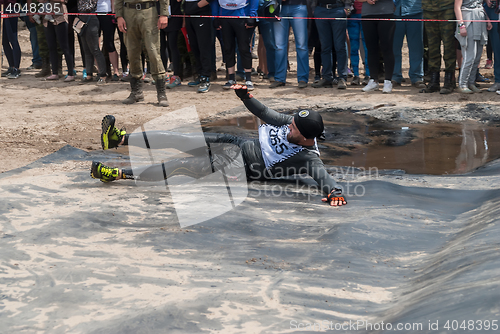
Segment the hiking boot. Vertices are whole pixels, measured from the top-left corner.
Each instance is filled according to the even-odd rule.
[[[360,85],[360,80],[359,76],[354,76],[351,82],[351,85]]]
[[[347,87],[346,80],[343,78],[339,78],[338,81],[337,85],[337,89],[346,89]]]
[[[236,81],[234,80],[230,80],[224,84],[222,88],[228,90],[229,88],[230,90],[232,86],[236,84]]]
[[[430,75],[431,76],[429,84],[426,89],[426,91],[430,93],[440,91],[440,75],[439,71],[437,72],[431,72]]]
[[[454,72],[445,72],[444,82],[443,86],[440,91],[440,94],[448,94],[452,93],[452,92],[455,87],[453,78]]]
[[[140,79],[134,78],[132,76],[130,83],[131,88],[131,92],[129,96],[124,100],[121,102],[124,104],[131,104],[144,100],[144,96],[142,90],[142,82]]]
[[[275,88],[283,86],[285,86],[285,82],[275,81],[271,83],[269,87],[270,88]]]
[[[324,79],[321,79],[320,81],[311,85],[314,88],[320,88],[329,87],[329,88],[333,87],[333,85],[332,81],[328,81]]]
[[[103,182],[110,182],[116,180],[119,176],[119,169],[117,168],[112,168],[105,165],[100,162],[96,161],[92,161],[91,172],[91,177],[95,179],[99,179]]]
[[[42,58],[42,65],[41,70],[37,73],[35,75],[36,78],[41,78],[49,76],[51,74],[49,58]]]
[[[201,82],[199,86],[198,91],[200,93],[206,93],[209,91],[210,87],[210,81],[208,77],[202,76],[201,78]]]
[[[156,78],[155,87],[156,85],[158,104],[162,107],[168,107],[169,103],[166,95],[165,86],[165,81],[163,77],[159,78]]]
[[[127,132],[123,129],[119,129],[115,127],[115,117],[111,115],[106,115],[103,119],[101,125],[102,130],[101,139],[101,145],[104,151],[105,150],[118,147],[121,142],[123,137]]]

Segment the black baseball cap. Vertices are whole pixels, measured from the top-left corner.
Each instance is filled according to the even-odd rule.
[[[324,130],[324,126],[323,121],[321,116],[318,112],[311,110],[301,110],[294,115],[294,120],[297,127],[300,132],[305,138],[310,139],[317,137],[320,137]]]

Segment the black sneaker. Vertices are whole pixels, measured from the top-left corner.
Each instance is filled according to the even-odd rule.
[[[328,81],[324,79],[322,79],[318,81],[320,82],[314,83],[313,82],[312,87],[315,88],[322,88],[327,87],[331,88],[333,87],[333,83],[332,81]]]
[[[15,79],[19,78],[21,71],[19,69],[13,68],[13,69],[10,74],[7,75],[7,78],[11,79]]]
[[[199,93],[206,93],[209,91],[210,87],[210,82],[208,77],[201,76],[201,81],[198,90]]]
[[[112,168],[105,165],[100,162],[96,161],[92,161],[91,172],[91,177],[95,179],[99,179],[103,182],[110,182],[116,180],[119,176],[119,169],[117,168]]]
[[[126,133],[126,131],[122,129],[120,130],[115,127],[115,117],[111,115],[106,115],[102,121],[102,125],[101,144],[104,151],[108,149],[117,147]]]
[[[234,80],[230,80],[224,84],[222,88],[228,90],[229,88],[230,90],[232,86],[236,84],[236,81]]]
[[[10,67],[6,70],[8,71],[2,72],[1,76],[3,77],[7,77],[14,69],[13,67]]]

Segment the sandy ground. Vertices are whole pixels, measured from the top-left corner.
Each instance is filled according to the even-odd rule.
[[[156,95],[153,85],[145,85],[145,102],[127,106],[119,102],[128,95],[129,85],[124,82],[111,82],[103,86],[88,84],[82,85],[78,81],[69,83],[44,81],[33,76],[38,70],[28,71],[24,69],[31,64],[29,37],[28,31],[20,24],[19,37],[23,54],[21,65],[23,71],[21,77],[16,80],[1,78],[0,111],[2,118],[0,125],[0,171],[2,172],[22,166],[57,150],[67,144],[86,150],[95,150],[100,148],[99,136],[100,130],[100,121],[105,114],[114,114],[117,118],[119,126],[125,126],[129,131],[146,122],[175,110],[192,105],[196,106],[202,120],[242,105],[232,92],[221,89],[225,81],[224,72],[218,72],[219,80],[213,83],[209,94],[200,94],[185,84],[175,89],[166,91],[171,105],[168,109],[156,107]],[[260,99],[269,98],[286,98],[292,101],[299,101],[304,106],[324,105],[342,108],[359,105],[366,109],[386,105],[393,111],[402,108],[419,108],[431,111],[437,107],[459,110],[471,103],[485,103],[496,107],[500,101],[500,96],[487,92],[467,96],[456,93],[445,95],[420,93],[408,83],[394,89],[393,94],[383,94],[379,92],[363,93],[360,86],[348,86],[347,90],[308,87],[304,89],[298,89],[296,79],[296,63],[292,44],[290,48],[291,71],[288,75],[287,86],[269,90],[269,81],[254,77],[255,87],[254,96]],[[81,76],[82,62],[77,48],[76,69]],[[492,79],[492,70],[481,69],[481,73]],[[386,108],[377,109],[377,117],[383,117]],[[408,64],[403,63],[404,77],[407,77]],[[311,71],[310,84],[313,80],[312,58],[310,58]],[[218,50],[217,65],[221,63],[220,50]],[[486,56],[484,51],[481,67],[484,67]],[[2,72],[7,68],[7,62],[4,58]],[[288,107],[295,108],[301,106],[294,102]],[[407,59],[408,53],[405,47],[403,59]],[[439,113],[435,113],[431,118],[440,118]],[[281,110],[288,106],[272,106]],[[483,85],[485,91],[489,85]],[[253,67],[257,67],[256,59]]]
[[[498,167],[468,177],[383,175],[378,181],[365,176],[352,181],[366,188],[366,197],[353,199],[346,208],[330,209],[317,198],[266,197],[266,184],[256,185],[243,205],[204,225],[179,230],[170,196],[125,182],[104,184],[88,177],[89,159],[104,156],[100,148],[100,121],[105,114],[113,114],[130,131],[147,122],[185,107],[196,106],[201,119],[239,115],[246,112],[232,91],[222,91],[223,72],[208,94],[199,94],[185,84],[168,93],[170,108],[157,108],[154,86],[146,85],[146,102],[125,107],[120,101],[128,95],[128,84],[120,82],[101,86],[45,81],[34,78],[35,71],[24,71],[18,80],[1,79],[0,172],[23,166],[56,151],[68,144],[91,153],[59,152],[60,158],[49,164],[35,164],[29,169],[5,173],[0,180],[0,214],[2,218],[0,254],[3,311],[0,315],[0,333],[193,333],[198,332],[237,333],[291,333],[292,321],[307,322],[327,319],[340,323],[359,320],[407,323],[454,320],[499,319],[498,288]],[[254,95],[279,110],[313,107],[352,108],[385,120],[402,117],[411,122],[500,119],[499,94],[485,92],[468,96],[457,94],[422,94],[407,84],[394,89],[393,94],[363,93],[360,86],[345,90],[308,88],[300,90],[296,87],[295,60],[291,52],[292,69],[285,87],[271,90],[267,81],[256,80]],[[21,49],[30,50],[27,30],[20,30]],[[29,52],[23,52],[22,69],[30,65]],[[81,73],[81,59],[76,58],[77,70]],[[491,78],[492,69],[480,71]],[[115,152],[105,151],[110,159]]]

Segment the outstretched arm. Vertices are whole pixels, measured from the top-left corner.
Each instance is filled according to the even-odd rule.
[[[287,125],[292,122],[293,117],[289,115],[279,113],[271,109],[264,105],[256,99],[249,93],[246,86],[238,85],[233,85],[232,87],[235,91],[236,95],[241,99],[249,111],[256,116],[262,120],[266,123],[277,126]]]

